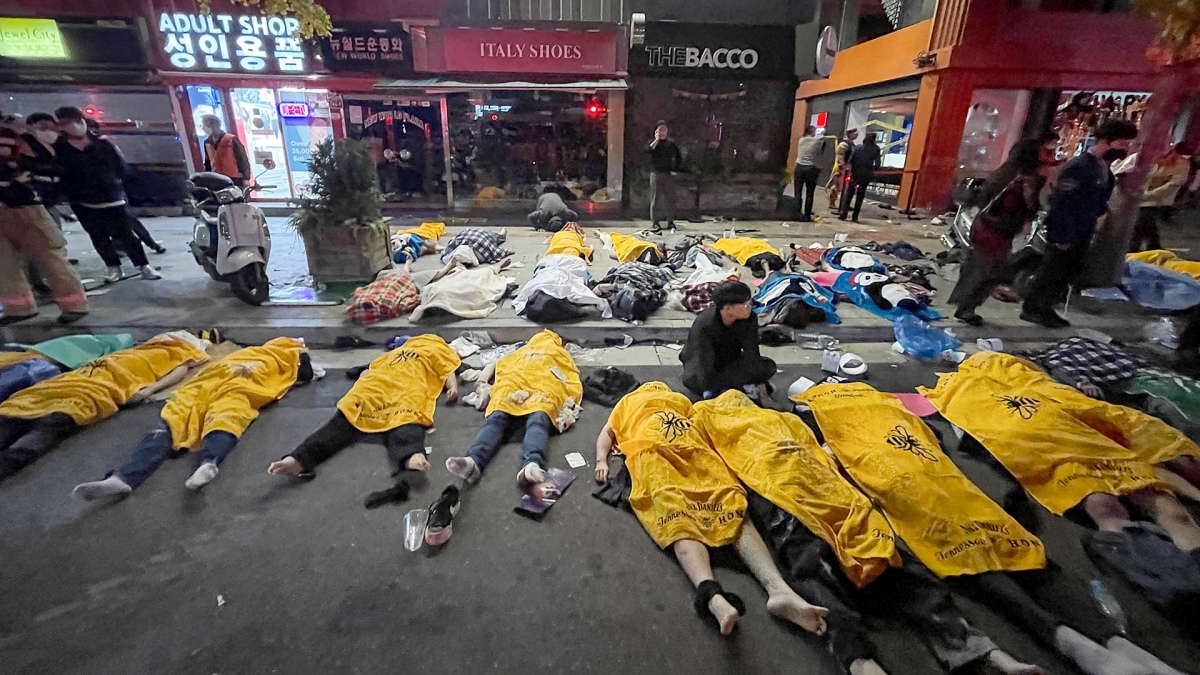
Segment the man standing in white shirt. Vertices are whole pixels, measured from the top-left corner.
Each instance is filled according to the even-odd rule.
[[[795,214],[800,222],[808,222],[812,221],[813,202],[819,174],[819,169],[815,163],[824,146],[824,137],[815,137],[815,126],[807,126],[802,137],[798,140],[796,162],[793,175],[793,180],[795,195]]]

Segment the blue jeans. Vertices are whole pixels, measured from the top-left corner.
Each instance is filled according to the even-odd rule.
[[[548,415],[540,411],[521,417],[498,411],[488,416],[484,425],[477,435],[467,455],[474,460],[479,470],[483,472],[499,450],[509,432],[515,427],[518,421],[524,419],[525,432],[522,444],[521,467],[532,461],[544,469],[552,421]]]
[[[166,459],[173,454],[173,439],[167,423],[160,420],[151,430],[144,435],[128,460],[117,470],[106,475],[106,478],[115,475],[135,490],[157,470]],[[219,465],[232,452],[238,441],[238,437],[226,431],[213,431],[203,437],[196,464],[211,463]]]

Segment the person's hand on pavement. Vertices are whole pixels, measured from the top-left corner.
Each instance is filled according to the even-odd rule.
[[[606,460],[597,460],[595,471],[595,481],[598,483],[605,483],[608,479],[609,471]]]

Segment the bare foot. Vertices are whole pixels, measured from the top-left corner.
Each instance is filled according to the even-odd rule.
[[[1039,666],[1021,662],[1005,652],[998,649],[988,653],[986,660],[986,672],[998,673],[1002,675],[1046,675],[1046,671]]]
[[[813,606],[794,593],[770,597],[767,602],[767,609],[770,614],[799,626],[817,635],[823,635],[827,627],[825,617],[829,612],[828,608]]]
[[[886,671],[873,659],[858,659],[851,663],[849,667],[849,671],[851,675],[887,675]]]
[[[425,455],[419,453],[411,456],[406,463],[406,468],[410,470],[421,471],[423,472],[429,469],[430,465]]]
[[[278,475],[299,476],[304,470],[301,464],[293,457],[285,457],[284,459],[271,463],[268,468],[268,473]]]
[[[707,605],[710,612],[718,622],[721,635],[730,635],[736,626],[739,614],[735,608],[721,595],[714,595]]]

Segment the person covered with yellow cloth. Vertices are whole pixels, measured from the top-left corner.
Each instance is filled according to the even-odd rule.
[[[590,264],[593,256],[593,249],[587,246],[585,242],[586,235],[583,229],[576,222],[569,222],[548,239],[548,247],[544,254],[547,256],[556,254],[579,257]]]
[[[700,616],[711,615],[723,636],[731,634],[746,606],[740,597],[723,589],[713,576],[708,549],[731,544],[769,595],[766,604],[768,613],[819,635],[825,633],[827,608],[811,605],[785,582],[753,524],[745,522],[746,497],[744,489],[692,423],[692,405],[686,396],[673,391],[662,382],[649,382],[620,399],[596,441],[596,481],[607,480],[607,456],[615,450],[624,454],[632,483],[629,504],[648,534],[663,549],[670,547],[695,589],[694,606]]]
[[[547,450],[552,429],[563,432],[575,421],[582,398],[583,390],[577,365],[563,346],[561,337],[549,330],[542,330],[525,345],[488,366],[477,380],[478,408],[486,408],[486,421],[465,456],[450,457],[446,461],[447,470],[469,483],[476,483],[499,450],[505,438],[519,426],[524,425],[521,461],[517,476],[519,484],[532,485],[546,481]]]
[[[733,238],[722,238],[711,244],[710,247],[734,259],[740,264],[750,268],[752,275],[756,278],[764,278],[773,271],[784,270],[785,263],[779,250],[769,244],[766,240],[744,236]]]
[[[445,232],[445,224],[440,222],[423,222],[420,226],[397,231],[392,237],[393,261],[398,264],[415,261],[421,255],[437,253],[441,250],[438,240]]]
[[[717,398],[693,404],[692,423],[747,488],[749,518],[765,538],[790,586],[797,592],[830,610],[825,637],[829,650],[852,675],[884,672],[867,641],[859,610],[890,616],[909,623],[927,640],[934,654],[949,672],[977,662],[998,673],[1040,673],[1040,668],[1018,662],[968,622],[953,602],[948,588],[911,556],[898,552],[893,531],[886,517],[839,473],[836,461],[822,448],[811,430],[796,415],[758,408],[744,393],[731,389]]]
[[[143,436],[128,461],[101,480],[79,484],[72,493],[87,501],[108,497],[121,497],[129,495],[154,473],[173,452],[190,451],[196,454],[196,468],[184,484],[188,489],[197,490],[212,481],[218,475],[218,466],[234,449],[245,430],[258,416],[260,409],[282,397],[296,384],[303,384],[314,380],[314,370],[303,340],[281,337],[272,340],[261,346],[243,348],[216,362],[206,366],[172,395],[162,410],[159,422]]]
[[[612,246],[612,257],[620,263],[637,262],[642,262],[655,265],[660,264],[664,259],[663,251],[658,244],[639,239],[635,236],[614,232],[609,235]]]
[[[314,477],[316,467],[368,434],[381,435],[395,475],[404,470],[426,471],[430,465],[424,455],[424,441],[427,429],[432,427],[437,398],[445,392],[447,404],[457,402],[458,394],[455,371],[461,363],[459,357],[440,336],[424,334],[409,338],[365,367],[351,370],[348,374],[358,378],[348,393],[339,400],[334,416],[304,440],[293,452],[270,465],[267,473],[305,478]]]
[[[1167,250],[1149,250],[1141,252],[1128,254],[1126,259],[1139,261],[1173,271],[1188,275],[1200,282],[1200,262],[1181,258],[1175,252]]]
[[[84,364],[74,370],[38,383],[15,394],[0,405],[0,481],[23,469],[81,428],[108,419],[126,404],[143,401],[154,393],[180,382],[189,370],[209,359],[205,351],[209,343],[183,331],[160,334],[141,345],[115,352]]]
[[[877,391],[865,383],[821,384],[792,396],[802,414],[810,412],[824,442],[847,474],[884,514],[895,532],[925,566],[966,594],[980,598],[1068,658],[1089,675],[1119,675],[1177,672],[1121,635],[1113,620],[1098,610],[1085,583],[1048,564],[1043,543],[993,501],[953,464],[932,430],[893,395]],[[1057,614],[1070,607],[1070,617]]]

